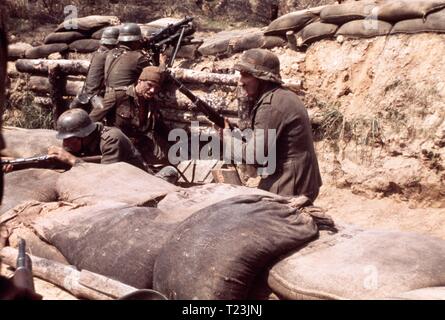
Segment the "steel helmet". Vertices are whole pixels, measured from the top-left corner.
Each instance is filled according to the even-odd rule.
[[[242,72],[246,72],[250,74],[256,78],[264,80],[282,84],[280,73],[280,62],[277,56],[273,53],[267,50],[263,49],[251,49],[244,52],[239,62],[234,65],[234,69]]]
[[[65,112],[58,118],[57,123],[57,129],[58,131],[56,137],[58,139],[66,139],[71,137],[75,137],[82,138],[87,136],[95,130],[96,126],[92,121],[87,112],[83,109],[75,108],[76,109],[71,109]]]
[[[126,42],[142,40],[142,33],[140,27],[135,23],[126,23],[121,27],[118,39],[120,43],[121,42]]]
[[[118,42],[119,32],[119,28],[115,27],[108,27],[103,31],[100,42],[101,44],[110,45],[116,45]]]

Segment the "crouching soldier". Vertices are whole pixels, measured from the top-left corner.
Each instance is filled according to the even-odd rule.
[[[146,170],[146,166],[140,154],[136,149],[128,137],[117,128],[113,127],[107,127],[100,123],[93,123],[87,112],[81,109],[77,108],[66,111],[58,118],[57,125],[57,139],[63,139],[63,148],[56,146],[49,147],[48,154],[53,156],[60,161],[71,166],[76,164],[82,162],[81,156],[101,156],[101,163],[105,164],[109,164],[117,162],[126,162],[139,168]]]
[[[169,129],[164,122],[160,109],[161,108],[160,101],[154,98],[160,90],[163,78],[162,68],[154,66],[144,68],[138,80],[135,84],[129,86],[125,93],[116,97],[115,126],[121,129],[132,141],[146,162],[151,165],[156,164],[168,164],[167,156],[170,145],[168,142]]]

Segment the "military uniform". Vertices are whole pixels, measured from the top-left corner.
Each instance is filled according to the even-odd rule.
[[[96,108],[91,111],[90,116],[93,121],[101,121],[108,115],[112,113],[112,109],[116,106],[116,101],[117,95],[121,94],[127,90],[129,86],[136,82],[144,67],[151,65],[150,58],[140,50],[131,50],[128,46],[120,45],[119,47],[112,50],[107,54],[105,65],[105,82],[106,90],[103,102],[103,109]],[[106,118],[110,123],[108,124],[112,125],[112,117]]]
[[[260,81],[256,85],[255,94],[250,77],[241,75],[240,83],[250,90],[250,95],[257,100],[251,112],[252,118],[252,129],[264,133],[261,142],[261,135],[258,142],[264,146],[264,154],[271,158],[267,148],[269,144],[268,130],[275,130],[276,138],[275,142],[276,152],[276,170],[269,173],[260,181],[259,188],[284,196],[305,195],[313,202],[317,196],[322,182],[314,147],[311,127],[307,111],[298,96],[289,90],[283,88],[280,72],[280,62],[276,55],[267,50],[261,49],[250,49],[245,52],[238,63],[233,67],[238,71],[246,73]],[[268,164],[269,170],[272,165]]]
[[[156,106],[154,101],[149,101],[139,98],[136,94],[134,85],[131,85],[127,90],[116,93],[116,103],[115,126],[121,129],[132,141],[136,147],[141,153],[145,161],[150,164],[157,163],[163,163],[167,162],[168,150],[170,146],[168,142],[168,137],[169,129],[164,123],[162,115]]]
[[[259,188],[284,196],[301,195],[305,195],[313,201],[317,196],[322,182],[317,159],[314,148],[311,127],[307,111],[298,96],[289,90],[278,86],[263,94],[254,107],[252,113],[252,128],[265,130],[272,129],[276,130],[276,157],[277,165],[274,173],[261,180]]]
[[[98,95],[103,97],[105,93],[104,73],[106,56],[110,50],[105,46],[102,45],[92,56],[89,69],[85,82],[85,86],[84,90],[87,95],[91,96]]]
[[[77,154],[76,156],[89,156],[100,155],[102,156],[101,163],[108,164],[119,162],[126,162],[142,169],[146,170],[145,164],[140,154],[131,142],[130,139],[117,128],[111,127],[107,127],[100,123],[96,123],[96,129],[92,133],[94,139],[92,139],[93,142],[83,147],[81,154]]]

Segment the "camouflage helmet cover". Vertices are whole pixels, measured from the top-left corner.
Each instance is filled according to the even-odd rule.
[[[273,53],[267,50],[263,49],[251,49],[244,52],[239,62],[234,65],[234,69],[242,72],[246,72],[259,79],[276,83],[282,84],[280,73],[280,62],[277,56]]]
[[[118,39],[120,43],[121,42],[125,42],[136,41],[142,40],[142,35],[141,28],[135,23],[126,23],[121,27]]]
[[[57,129],[58,131],[56,137],[58,139],[65,139],[69,138],[74,137],[82,138],[87,136],[95,130],[96,126],[92,121],[88,114],[85,110],[78,108],[74,108],[76,109],[71,109],[63,113],[60,116],[57,121]]]
[[[116,45],[118,42],[119,32],[119,28],[115,27],[108,27],[103,31],[100,42],[101,44],[110,45]]]

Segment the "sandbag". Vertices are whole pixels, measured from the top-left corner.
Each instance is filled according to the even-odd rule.
[[[60,174],[55,171],[44,169],[28,169],[7,173],[4,177],[4,194],[2,202],[0,206],[0,214],[2,214],[9,210],[26,201],[31,200],[46,202],[55,201],[58,197],[56,189],[56,182]]]
[[[35,47],[28,49],[25,53],[25,57],[28,59],[32,59],[45,58],[49,55],[56,52],[63,52],[68,50],[68,45],[64,43],[55,43],[53,44],[47,44]]]
[[[6,145],[6,149],[1,150],[0,154],[7,157],[22,158],[47,154],[48,148],[53,145],[61,147],[62,145],[61,140],[56,139],[56,130],[40,129],[27,129],[12,127],[4,127],[2,132]]]
[[[320,238],[299,251],[293,253],[273,266],[269,273],[268,283],[275,293],[282,298],[289,299],[378,299],[395,296],[403,292],[424,287],[443,286],[445,282],[445,241],[440,239],[419,234],[379,230],[365,230],[350,226],[343,226],[339,232],[333,235],[320,232]]]
[[[278,35],[285,36],[286,32],[292,30],[297,32],[303,28],[307,24],[317,19],[321,11],[325,6],[320,6],[322,7],[317,7],[293,12],[283,15],[271,22],[263,34],[268,35]]]
[[[161,179],[147,173],[139,168],[123,162],[107,164],[84,163],[77,165],[70,170],[61,174],[57,182],[57,190],[61,200],[67,201],[79,204],[94,204],[99,202],[112,200],[132,205],[147,205],[152,203],[157,199],[164,196],[168,193],[180,190],[180,188]]]
[[[105,16],[94,15],[78,18],[68,19],[63,22],[59,24],[55,31],[57,32],[62,31],[81,31],[92,32],[100,28],[107,26],[120,24],[119,18],[115,16]]]
[[[344,24],[337,30],[336,35],[341,35],[352,38],[366,38],[371,37],[388,35],[392,29],[392,25],[388,22],[377,20],[354,20]]]
[[[348,2],[340,4],[335,4],[327,6],[321,10],[320,14],[321,22],[327,23],[331,23],[341,25],[347,22],[354,20],[358,20],[370,17],[376,12],[372,12],[377,6],[375,1],[355,1],[353,2]]]
[[[284,202],[267,196],[255,195],[245,195],[228,199],[195,213],[177,227],[174,234],[162,249],[155,263],[153,284],[155,289],[165,294],[172,299],[246,299],[256,276],[260,275],[263,269],[277,257],[306,243],[317,235],[318,230],[312,218],[288,206]]]
[[[251,29],[241,30],[224,31],[216,34],[214,37],[205,39],[198,50],[200,54],[205,56],[242,52],[249,49],[256,48],[271,48],[280,45],[284,45],[285,43],[283,39],[278,37],[265,37],[262,30],[257,28],[249,28]]]
[[[72,51],[80,53],[88,53],[96,51],[100,46],[100,40],[92,39],[80,39],[82,40],[77,40],[69,44],[69,50]]]
[[[134,207],[119,203],[106,202],[98,205],[83,207],[59,213],[46,217],[40,218],[33,224],[34,228],[39,230],[46,240],[58,248],[67,259],[70,264],[74,265],[79,269],[84,269],[101,274],[138,288],[152,288],[152,283],[154,262],[161,248],[173,232],[175,226],[152,221],[160,213],[160,209],[150,208]]]
[[[59,250],[53,246],[41,240],[33,231],[33,230],[25,226],[22,226],[17,228],[13,229],[12,233],[9,238],[9,242],[10,246],[18,248],[19,239],[24,239],[26,242],[27,251],[32,255],[65,264],[69,263]]]
[[[240,48],[243,46],[243,43],[250,44],[248,43],[253,43],[253,45],[263,45],[258,43],[258,38],[262,33],[259,28],[248,28],[250,29],[241,30],[223,31],[216,34],[213,37],[204,39],[204,41],[198,50],[200,54],[204,56],[221,54],[228,53],[229,49],[229,43],[232,47],[236,46]]]
[[[103,28],[102,28],[96,31],[91,35],[91,39],[93,39],[100,40],[104,31],[107,28],[105,27]]]
[[[445,7],[445,0],[398,0],[396,1],[389,1],[379,5],[377,10],[378,19],[391,22],[396,22],[409,19],[422,18],[426,17],[430,13],[441,9]]]
[[[425,21],[422,19],[413,19],[401,21],[396,23],[393,27],[390,33],[393,34],[401,33],[414,34],[412,33],[428,32],[445,33],[445,9],[436,12],[428,15]]]
[[[334,24],[330,24],[321,22],[315,22],[308,25],[301,30],[297,36],[297,43],[302,46],[307,46],[314,42],[327,38],[334,36],[334,35],[338,28],[338,26]]]
[[[68,31],[66,32],[55,32],[51,33],[45,37],[44,42],[44,44],[60,43],[64,43],[68,44],[76,40],[83,39],[85,38],[85,35],[79,32],[73,31]]]
[[[11,61],[23,58],[25,57],[25,52],[30,49],[34,47],[33,46],[27,43],[21,42],[17,42],[19,43],[10,44],[8,47],[8,61]]]
[[[265,36],[264,38],[264,42],[262,46],[262,48],[267,49],[269,49],[277,47],[282,47],[286,45],[288,40],[283,37],[279,36]]]
[[[159,202],[157,206],[163,212],[156,219],[163,222],[172,223],[181,222],[200,210],[211,206],[221,201],[241,195],[262,195],[269,196],[273,198],[281,199],[281,197],[277,195],[260,189],[226,184],[219,184],[212,183],[208,184],[182,189],[176,192],[170,193],[163,199]]]

